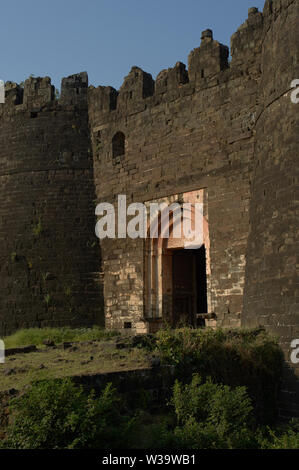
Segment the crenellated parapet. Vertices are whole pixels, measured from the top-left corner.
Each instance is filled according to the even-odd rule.
[[[87,101],[88,75],[84,72],[62,79],[61,94],[58,98],[49,77],[30,77],[21,85],[11,82],[5,82],[5,103],[0,104],[0,130],[7,143],[12,140],[11,149],[13,149],[16,140],[26,142],[27,146],[31,146],[30,158],[24,158],[19,151],[12,152],[11,156],[5,164],[6,172],[45,168],[50,169],[65,167],[71,168],[90,167],[91,161],[90,150],[88,153],[88,147],[78,145],[80,139],[89,139]],[[64,127],[65,137],[59,135]],[[69,135],[69,141],[65,136]],[[4,172],[2,167],[0,174]]]
[[[58,111],[63,109],[72,107],[73,109],[78,108],[87,107],[88,76],[86,72],[82,72],[62,79],[61,86],[61,93],[59,98],[57,98],[54,87],[51,83],[50,77],[30,77],[25,80],[24,84],[18,84],[9,81],[5,83],[5,103],[0,104],[0,118],[5,119],[17,114],[24,113],[37,113],[43,110],[54,110]]]
[[[171,101],[187,94],[191,94],[196,87],[207,87],[215,77],[228,68],[228,61],[229,51],[227,47],[213,40],[212,31],[203,31],[201,46],[190,53],[189,60],[189,71],[186,69],[186,65],[181,62],[177,62],[173,68],[162,70],[154,81],[151,75],[138,67],[132,67],[131,71],[125,78],[121,88],[117,91],[111,87],[89,87],[88,95],[89,111],[95,118],[99,122],[109,121],[109,113],[114,112],[116,117],[138,113],[157,105],[161,102]]]
[[[256,8],[249,8],[248,18],[245,22],[232,37],[231,44],[232,61],[229,61],[229,48],[214,39],[212,30],[208,29],[202,32],[200,46],[191,51],[188,58],[188,70],[183,62],[176,63],[174,67],[161,71],[157,76],[155,82],[150,74],[135,66],[130,70],[118,92],[113,87],[89,87],[88,94],[89,111],[98,123],[110,122],[111,117],[109,113],[113,113],[113,119],[117,119],[126,115],[136,114],[153,107],[162,102],[167,103],[198,91],[229,82],[237,77],[241,77],[245,74],[256,80],[261,73],[260,62],[263,33],[264,15]]]

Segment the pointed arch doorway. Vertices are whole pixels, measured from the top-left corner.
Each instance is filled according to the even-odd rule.
[[[189,244],[184,236],[177,238],[173,236],[174,230],[174,219],[170,216],[168,230],[169,236],[165,237],[163,232],[159,232],[159,236],[155,238],[148,237],[145,243],[145,278],[144,301],[145,319],[149,322],[149,331],[155,331],[165,323],[175,327],[182,325],[200,326],[200,316],[211,311],[209,290],[210,278],[210,250],[208,220],[206,210],[204,210],[201,239],[199,244]],[[204,202],[204,190],[184,194],[179,197],[185,202]],[[172,196],[166,201],[170,204],[177,200],[178,196]],[[190,211],[190,220],[194,228],[194,211]],[[162,214],[156,225],[160,227]]]

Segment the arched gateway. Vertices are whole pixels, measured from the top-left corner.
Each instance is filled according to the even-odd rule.
[[[148,234],[145,244],[145,260],[144,264],[145,272],[145,297],[144,301],[145,317],[149,323],[151,332],[157,329],[165,322],[174,325],[186,324],[197,326],[205,323],[211,312],[211,304],[209,292],[210,274],[210,254],[209,231],[207,215],[204,211],[204,189],[183,194],[180,198],[173,195],[170,201],[159,201],[160,210],[149,220]]]

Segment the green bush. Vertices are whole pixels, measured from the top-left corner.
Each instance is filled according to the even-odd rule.
[[[209,380],[203,384],[198,375],[194,375],[191,384],[183,385],[177,381],[174,386],[171,403],[174,408],[178,425],[173,431],[165,434],[165,446],[195,449],[248,448],[254,447],[256,443],[254,436],[253,408],[245,387],[238,387],[233,389],[228,386],[213,383]]]
[[[198,330],[187,328],[176,330],[167,329],[161,331],[157,334],[156,351],[164,364],[174,365],[176,378],[186,383],[195,372],[205,379],[211,377],[214,383],[221,383],[233,387],[246,386],[253,403],[256,416],[260,423],[267,424],[273,423],[276,418],[278,392],[280,387],[282,370],[282,353],[276,341],[272,338],[262,329],[244,331],[240,330]]]
[[[13,421],[8,430],[5,446],[9,448],[22,449],[36,449],[40,448],[55,449],[67,448],[71,449],[78,448],[116,448],[126,444],[130,428],[135,421],[123,415],[122,405],[114,389],[109,384],[97,399],[92,391],[89,396],[85,394],[82,388],[77,386],[69,379],[59,380],[50,380],[32,384],[31,389],[24,395],[12,401]]]

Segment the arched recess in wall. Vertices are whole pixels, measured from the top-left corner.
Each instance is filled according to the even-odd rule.
[[[112,154],[114,159],[121,157],[125,155],[126,147],[126,140],[125,135],[123,132],[119,131],[113,136],[112,141]]]
[[[170,216],[168,225],[163,224],[163,212],[154,220],[153,220],[148,228],[147,238],[145,242],[145,286],[144,295],[145,317],[148,319],[161,319],[166,321],[172,323],[174,319],[174,300],[173,283],[174,255],[179,253],[191,254],[202,249],[205,257],[208,295],[207,302],[207,310],[211,312],[210,285],[210,252],[209,231],[208,220],[204,216],[202,220],[202,233],[199,244],[195,244],[193,250],[191,246],[187,249],[188,242],[183,233],[183,228],[181,225],[181,220],[177,221],[173,215]],[[194,219],[195,217],[194,206],[189,213],[184,213],[184,216],[190,219],[190,222],[194,229]],[[174,237],[174,232],[177,226],[181,226],[181,238]],[[154,239],[151,235],[152,226],[156,226],[153,231],[158,230],[158,237]],[[162,225],[166,231],[168,233],[163,233]]]

